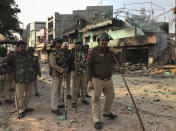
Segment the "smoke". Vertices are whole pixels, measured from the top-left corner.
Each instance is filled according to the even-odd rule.
[[[158,56],[159,57],[163,54],[164,50],[168,47],[167,38],[167,32],[163,30],[158,26],[157,31],[156,29],[157,43],[158,49],[157,47],[158,53],[157,52]]]

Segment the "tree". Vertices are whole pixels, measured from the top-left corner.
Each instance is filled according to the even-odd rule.
[[[17,14],[21,12],[21,11],[18,7],[18,6],[15,1],[16,0],[0,0],[0,33],[5,36],[6,36],[10,39],[14,39],[14,33],[17,33],[21,35],[22,33],[22,28],[21,30],[19,24],[21,23],[18,19]]]

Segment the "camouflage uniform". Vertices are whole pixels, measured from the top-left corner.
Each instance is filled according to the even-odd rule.
[[[39,61],[38,56],[34,56],[35,49],[33,47],[29,47],[28,50],[28,51],[32,57],[33,58],[33,62],[35,71],[35,79],[33,83],[33,84],[35,91],[35,95],[38,96],[39,96],[38,89],[38,82],[37,75],[41,76],[40,64]]]
[[[74,71],[73,80],[73,102],[72,107],[75,107],[74,104],[77,103],[77,99],[79,92],[80,88],[81,90],[81,97],[82,103],[87,104],[89,104],[85,98],[85,94],[86,84],[85,77],[87,62],[87,55],[84,50],[75,48],[72,51],[72,56],[71,54],[72,61],[71,59],[72,63],[74,69],[71,69]],[[77,44],[82,44],[81,42],[83,41],[79,41],[79,38],[76,43]]]
[[[7,63],[11,66],[15,75],[16,91],[16,96],[17,99],[15,100],[17,109],[19,110],[19,113],[23,113],[28,107],[29,102],[31,97],[32,89],[32,82],[34,81],[35,77],[35,73],[34,69],[31,55],[28,54],[28,52],[24,51],[24,53],[21,53],[17,51],[16,50],[13,54],[9,55],[8,55],[7,59]]]
[[[57,110],[59,105],[59,101],[61,92],[61,87],[63,79],[63,74],[64,70],[68,70],[67,64],[65,62],[65,54],[64,50],[60,49],[59,49],[53,48],[55,49],[52,49],[49,55],[49,61],[51,72],[52,80],[52,84],[53,86],[51,92],[51,106],[52,110]]]
[[[33,56],[34,65],[35,71],[35,76],[36,74],[35,79],[33,84],[34,84],[35,93],[37,96],[38,92],[38,82],[37,75],[41,76],[40,64],[39,61],[38,56]]]
[[[11,95],[9,89],[10,91],[10,76],[8,72],[4,74],[0,74],[0,101],[1,103],[3,99],[6,100],[7,100],[11,99]],[[5,58],[4,57],[0,57],[0,64]]]

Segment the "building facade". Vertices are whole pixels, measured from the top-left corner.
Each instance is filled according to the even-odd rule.
[[[37,32],[40,31],[41,28],[46,27],[46,22],[34,22],[30,24],[30,34],[29,32],[30,35],[28,43],[29,43],[29,47],[36,47],[38,42],[39,42],[37,38]]]

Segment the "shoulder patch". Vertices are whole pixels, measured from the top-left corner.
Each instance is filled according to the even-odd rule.
[[[92,55],[90,54],[88,54],[88,59],[92,57]]]

